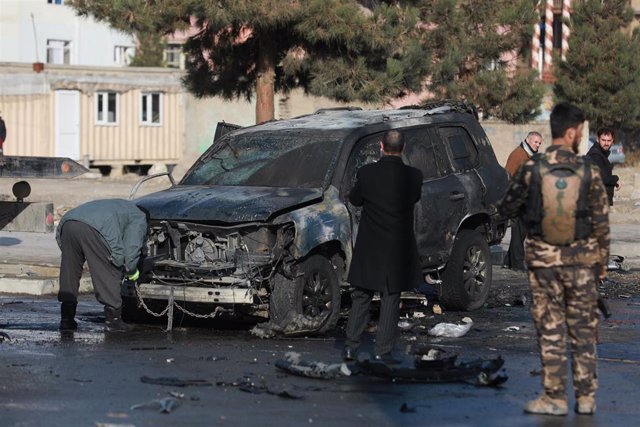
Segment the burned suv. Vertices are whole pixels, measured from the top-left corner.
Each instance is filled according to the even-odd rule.
[[[421,170],[424,178],[421,201],[415,205],[415,232],[425,281],[438,286],[441,302],[451,310],[474,310],[484,305],[492,279],[490,245],[501,242],[507,223],[496,211],[496,205],[507,188],[507,174],[498,162],[473,108],[451,102],[432,107],[366,111],[358,109],[321,110],[313,114],[234,130],[218,138],[175,186],[135,200],[151,215],[143,276],[137,286],[124,282],[125,313],[165,305],[170,297],[181,311],[197,316],[240,315],[262,316],[286,333],[310,333],[327,331],[335,326],[340,310],[341,292],[349,288],[346,279],[359,222],[360,211],[347,200],[359,168],[378,159],[381,134],[390,129],[402,130],[405,141],[404,162]]]

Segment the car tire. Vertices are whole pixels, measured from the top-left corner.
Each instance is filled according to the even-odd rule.
[[[275,274],[269,309],[271,322],[277,325],[287,334],[310,333],[324,333],[334,328],[337,322],[340,311],[340,278],[337,269],[329,259],[321,255],[312,255],[301,263],[298,269],[299,276],[293,280],[288,279],[281,274]]]
[[[440,293],[440,300],[445,307],[450,310],[457,310],[468,311],[477,309],[483,306],[487,299],[492,279],[492,270],[490,250],[487,242],[479,232],[474,230],[460,230],[455,240],[450,258],[443,272]]]

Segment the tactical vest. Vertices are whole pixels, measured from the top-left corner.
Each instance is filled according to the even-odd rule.
[[[541,153],[532,158],[535,162],[532,173],[529,191],[527,223],[530,235],[541,237],[545,242],[555,245],[568,245],[577,240],[587,238],[591,233],[592,229],[590,212],[588,204],[588,197],[591,180],[591,169],[580,156],[576,164],[566,163],[550,164]]]

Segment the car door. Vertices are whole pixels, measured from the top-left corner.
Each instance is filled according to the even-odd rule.
[[[427,269],[437,267],[446,262],[456,231],[465,211],[464,207],[466,195],[461,182],[453,173],[453,169],[446,149],[436,127],[432,126],[424,126],[405,130],[405,149],[404,156],[408,164],[421,170],[423,177],[422,193],[420,202],[416,204],[414,226],[422,268]]]
[[[453,170],[453,175],[460,183],[462,195],[457,196],[463,201],[464,210],[460,218],[460,222],[467,215],[476,213],[478,211],[472,211],[473,207],[479,208],[485,205],[486,186],[477,171],[478,163],[478,150],[471,136],[463,125],[438,126],[438,134],[443,142],[449,156]]]

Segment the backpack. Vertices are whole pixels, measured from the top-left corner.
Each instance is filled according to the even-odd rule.
[[[535,156],[529,191],[529,210],[528,219],[529,231],[532,236],[539,236],[547,243],[561,246],[568,245],[577,240],[587,238],[591,233],[591,218],[588,203],[588,196],[591,180],[591,168],[582,158],[578,158],[577,163],[564,163],[550,164],[542,154]]]

